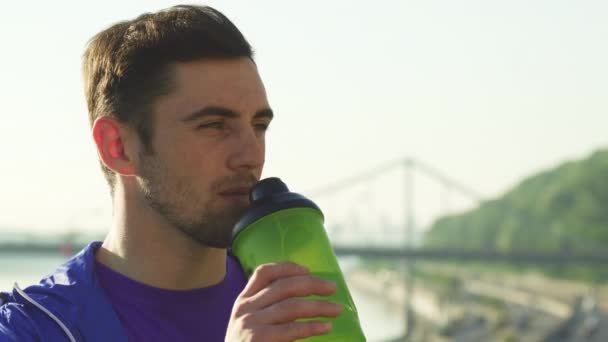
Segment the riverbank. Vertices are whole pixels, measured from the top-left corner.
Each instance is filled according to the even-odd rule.
[[[350,271],[346,276],[349,285],[355,287],[360,291],[373,296],[389,304],[398,310],[403,310],[406,304],[407,295],[404,282],[397,273],[384,270],[375,273],[368,270],[360,269]],[[441,323],[441,313],[439,299],[435,293],[423,287],[418,286],[413,289],[413,299],[412,306],[417,315],[421,316],[425,319],[437,324]]]
[[[579,284],[558,284],[558,289],[543,292],[542,286],[549,286],[546,282],[530,277],[519,279],[515,276],[506,278],[468,275],[459,277],[452,291],[439,291],[426,279],[415,279],[412,301],[412,308],[419,323],[422,319],[425,324],[425,335],[428,340],[440,341],[445,339],[452,340],[482,341],[499,337],[527,341],[535,341],[542,340],[561,326],[574,314],[572,300],[578,295],[588,293],[589,289]],[[399,273],[385,269],[374,271],[367,269],[358,269],[349,271],[346,276],[350,286],[392,306],[403,313],[406,301],[406,291],[403,278]],[[428,330],[432,331],[431,337]]]

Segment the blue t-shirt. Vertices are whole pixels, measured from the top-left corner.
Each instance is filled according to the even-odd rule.
[[[130,342],[176,341],[196,341],[223,342],[234,301],[246,285],[247,280],[238,263],[233,257],[229,256],[227,260],[227,271],[224,281],[209,287],[191,290],[168,290],[149,286],[131,279],[115,271],[96,261],[96,270],[98,277],[127,333]]]

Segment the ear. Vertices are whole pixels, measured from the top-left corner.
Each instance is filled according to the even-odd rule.
[[[102,162],[105,166],[119,174],[132,177],[135,173],[135,166],[134,161],[130,158],[125,147],[125,143],[127,135],[126,127],[115,119],[107,116],[96,119],[92,128],[92,132],[99,156]]]

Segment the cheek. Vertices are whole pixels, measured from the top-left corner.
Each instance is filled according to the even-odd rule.
[[[199,183],[211,183],[219,178],[226,175],[226,169],[231,155],[236,154],[241,147],[239,140],[229,136],[221,139],[212,139],[195,135],[175,145],[172,154],[169,158],[179,165],[182,172],[190,177],[201,178],[200,180],[192,180]]]
[[[222,171],[225,161],[220,153],[218,153],[219,147],[216,149],[199,149],[191,150],[184,162],[184,172],[191,178],[194,183],[210,185],[212,183],[218,178],[222,176]]]

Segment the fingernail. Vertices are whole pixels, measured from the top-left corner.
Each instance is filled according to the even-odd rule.
[[[336,289],[337,286],[335,282],[327,280],[325,280],[325,282],[327,285],[328,286],[333,289]]]
[[[330,331],[332,327],[331,323],[327,322],[313,322],[313,330],[315,334],[322,334],[326,333]]]

